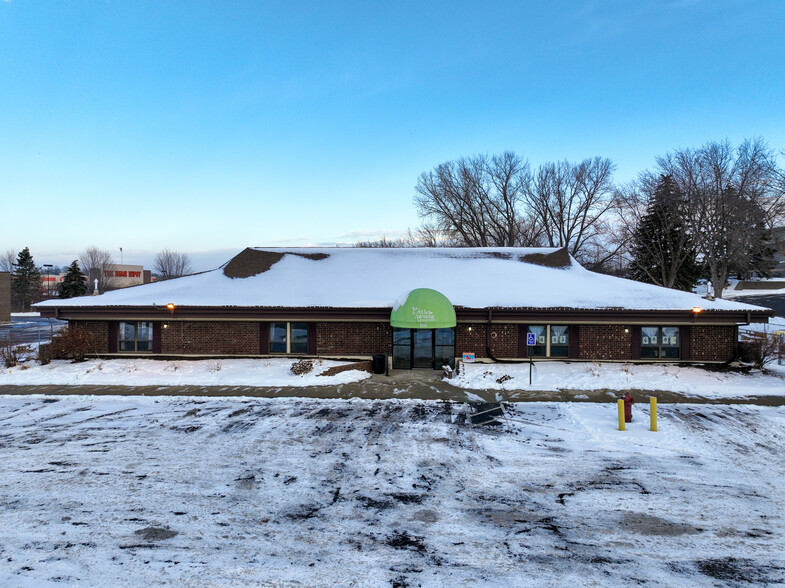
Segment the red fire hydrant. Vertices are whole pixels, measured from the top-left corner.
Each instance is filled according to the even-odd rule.
[[[631,394],[628,391],[623,397],[625,413],[625,422],[632,422],[632,406],[635,401]]]

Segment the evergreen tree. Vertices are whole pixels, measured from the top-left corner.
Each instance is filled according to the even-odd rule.
[[[633,260],[630,267],[630,274],[632,278],[639,281],[687,291],[692,289],[700,276],[701,268],[697,260],[696,248],[684,214],[686,200],[671,177],[662,175],[648,197],[647,212],[641,219],[634,233],[632,250]]]
[[[86,276],[81,272],[77,259],[69,267],[65,277],[59,286],[58,298],[70,298],[87,294]]]
[[[29,250],[26,246],[17,256],[16,266],[12,278],[12,297],[15,307],[24,311],[29,311],[31,304],[41,299],[42,289],[42,283],[40,273]]]

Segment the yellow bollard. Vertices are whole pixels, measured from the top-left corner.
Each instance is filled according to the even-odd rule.
[[[625,419],[624,400],[620,398],[617,402],[618,407],[619,429],[621,431],[626,431],[625,423]]]
[[[657,430],[657,401],[656,397],[650,397],[650,430],[656,432]]]

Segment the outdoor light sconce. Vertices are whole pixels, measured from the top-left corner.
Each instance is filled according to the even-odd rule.
[[[472,327],[470,325],[467,329],[469,333],[470,332],[472,331]]]
[[[702,312],[702,308],[697,306],[696,306],[692,308],[693,322],[695,322],[699,313]]]
[[[630,330],[629,327],[624,327],[624,333],[627,334],[631,331]]]
[[[166,308],[172,311],[175,310],[176,307],[175,307],[174,303],[168,303],[166,306]]]

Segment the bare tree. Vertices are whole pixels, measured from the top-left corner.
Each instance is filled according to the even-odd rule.
[[[434,229],[462,246],[478,247],[491,246],[523,246],[532,245],[538,236],[534,223],[527,215],[522,205],[525,185],[530,175],[528,162],[512,152],[506,152],[500,155],[491,157],[483,155],[442,163],[432,171],[423,173],[418,180],[414,202],[420,217],[430,222],[428,232],[432,235]]]
[[[413,246],[405,237],[390,239],[383,235],[380,239],[374,240],[364,240],[354,243],[353,246],[359,248],[401,248]]]
[[[6,272],[13,273],[13,267],[16,262],[17,257],[17,253],[11,249],[7,249],[0,257],[0,271]]]
[[[88,291],[92,292],[94,288],[94,284],[96,279],[98,280],[98,288],[99,292],[104,292],[115,288],[117,284],[114,274],[116,265],[112,255],[109,251],[100,249],[94,246],[90,246],[79,255],[79,261],[83,271],[88,277]]]
[[[167,279],[184,276],[192,272],[192,265],[190,257],[187,253],[176,252],[167,248],[156,254],[153,265],[155,270],[161,277],[161,279]]]
[[[552,247],[567,247],[570,254],[580,259],[582,251],[591,247],[595,250],[603,250],[602,236],[607,234],[608,227],[604,223],[614,202],[612,176],[614,165],[611,160],[596,157],[576,164],[567,161],[541,164],[536,174],[526,186],[526,199],[534,217],[543,231],[547,244]],[[612,256],[618,247],[613,246],[604,257]],[[594,262],[603,263],[601,257]]]
[[[785,189],[777,182],[781,173],[776,164],[774,154],[761,139],[746,140],[735,150],[729,141],[710,142],[697,149],[681,149],[656,159],[661,172],[672,176],[688,199],[689,224],[692,228],[699,251],[708,269],[715,296],[720,298],[732,270],[750,265],[763,245],[761,235],[782,217],[785,206]]]
[[[422,224],[414,231],[408,227],[405,238],[413,247],[458,247],[462,245],[448,234],[441,230],[432,223],[427,222]]]
[[[365,248],[400,248],[445,247],[459,247],[462,245],[430,223],[424,223],[415,230],[408,228],[403,236],[393,239],[389,239],[385,236],[377,240],[359,241],[354,244],[354,247]]]

